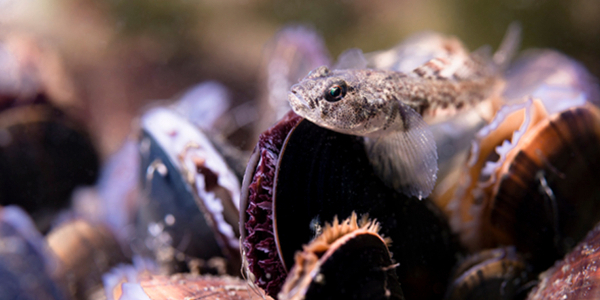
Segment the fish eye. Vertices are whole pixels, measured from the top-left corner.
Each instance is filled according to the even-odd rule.
[[[330,102],[336,102],[342,99],[346,94],[346,92],[347,88],[345,83],[340,83],[342,84],[335,84],[331,86],[327,91],[326,89],[325,98],[326,100]]]

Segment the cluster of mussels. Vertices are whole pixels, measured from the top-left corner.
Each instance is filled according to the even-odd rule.
[[[312,69],[331,62],[320,37],[310,30],[296,27],[282,30],[267,48],[264,79],[265,87],[258,112],[266,113],[255,130],[262,132],[252,154],[230,147],[219,135],[219,125],[227,116],[228,92],[215,82],[203,83],[184,94],[175,104],[148,109],[139,120],[139,129],[106,164],[95,187],[77,190],[68,211],[56,220],[33,224],[26,213],[5,200],[15,195],[4,195],[0,215],[0,294],[12,299],[350,299],[600,299],[599,259],[600,237],[600,185],[596,184],[600,174],[600,91],[584,66],[551,49],[525,52],[505,71],[503,88],[482,106],[430,127],[438,150],[438,181],[430,197],[421,200],[393,190],[373,171],[362,138],[325,129],[289,111],[287,96],[288,88]],[[0,97],[0,158],[4,193],[18,175],[11,158],[29,148],[36,162],[58,161],[60,174],[25,174],[44,183],[80,169],[96,168],[72,161],[67,165],[57,153],[34,146],[41,142],[80,153],[94,152],[87,139],[49,109],[49,102],[38,100],[52,93],[2,93]],[[412,37],[391,49],[354,57],[367,67],[408,73],[429,60],[465,49],[458,39],[426,32]],[[277,124],[265,130],[265,119],[269,119]],[[80,174],[71,181],[87,179]]]

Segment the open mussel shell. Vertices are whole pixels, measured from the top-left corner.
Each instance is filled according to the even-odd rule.
[[[240,125],[233,125],[235,119],[227,112],[231,106],[230,94],[227,88],[219,82],[213,81],[206,81],[198,84],[190,88],[170,107],[184,118],[202,131],[210,141],[212,145],[222,157],[235,174],[241,182],[245,169],[249,153],[231,144],[226,138],[227,133],[233,131],[232,127],[236,128]]]
[[[522,257],[516,253],[515,247],[506,247],[504,248],[489,249],[474,254],[462,261],[458,266],[453,277],[451,284],[444,299],[451,300],[476,300],[491,299],[506,300],[517,299],[523,296],[526,285],[530,279],[531,273],[528,266]]]
[[[570,249],[600,220],[600,215],[596,213],[600,208],[600,186],[596,183],[600,175],[600,111],[596,106],[589,105],[584,107],[573,108],[554,115],[543,121],[524,135],[522,145],[511,155],[507,157],[507,161],[496,188],[495,199],[490,210],[489,221],[498,239],[504,243],[514,243],[520,251],[531,253],[536,263],[547,264],[562,256]]]
[[[60,285],[56,271],[57,263],[42,237],[27,214],[19,208],[14,206],[0,208],[0,299],[35,299],[64,300],[68,299],[64,286]]]
[[[278,126],[291,127],[291,132],[275,138],[262,137],[249,164],[243,186],[241,221],[246,225],[241,228],[245,257],[249,262],[249,272],[256,277],[255,281],[270,294],[277,293],[278,287],[268,284],[280,279],[279,274],[270,273],[282,269],[283,277],[294,263],[294,253],[299,250],[314,237],[318,227],[335,216],[346,219],[354,211],[377,219],[382,228],[381,233],[395,242],[389,248],[400,265],[396,270],[406,299],[425,299],[440,298],[444,292],[448,275],[455,262],[457,250],[444,218],[429,201],[410,198],[387,187],[375,174],[366,155],[362,141],[358,137],[340,134],[320,127],[308,121],[295,119],[297,125],[278,124],[268,132],[281,131]],[[278,143],[282,146],[281,155],[277,153],[273,145]],[[274,160],[276,167],[264,165],[266,160]],[[267,139],[277,140],[275,144],[262,143]],[[257,190],[263,194],[255,195]],[[268,199],[271,194],[273,203]],[[278,264],[282,267],[271,267]]]
[[[474,205],[477,209],[465,207],[465,211],[476,212],[476,221],[471,225],[476,233],[474,247],[493,247],[499,245],[515,245],[518,251],[523,253],[538,271],[543,270],[570,250],[577,241],[581,240],[592,226],[600,220],[600,215],[593,213],[600,208],[600,189],[596,182],[600,175],[600,110],[591,104],[579,107],[571,108],[542,119],[523,132],[518,144],[506,154],[505,160],[494,175],[496,180],[486,187],[466,195],[473,197]]]
[[[389,299],[404,300],[403,294],[394,269],[398,266],[393,263],[386,241],[378,233],[379,227],[378,223],[368,222],[364,219],[358,224],[356,213],[350,218],[340,223],[335,219],[332,225],[327,224],[322,234],[317,237],[300,252],[295,255],[295,263],[278,297],[279,300],[320,299]]]
[[[182,116],[167,108],[156,108],[146,113],[142,118],[141,157],[141,165],[143,193],[147,196],[147,203],[142,204],[138,216],[137,228],[145,236],[140,246],[150,248],[158,260],[169,266],[167,272],[182,271],[192,263],[202,265],[211,258],[220,258],[228,273],[237,273],[240,265],[238,235],[238,216],[239,182],[205,135]],[[223,272],[220,268],[217,273]]]
[[[561,299],[578,300],[585,300],[600,299],[600,225],[596,225],[594,229],[569,253],[561,260],[555,263],[553,267],[541,274],[539,278],[540,282],[531,292],[526,299],[531,300],[557,300]]]
[[[599,109],[593,103],[598,101],[598,86],[582,65],[555,51],[543,50],[530,52],[517,61],[507,74],[507,85],[504,93],[505,105],[499,109],[495,118],[478,133],[473,145],[471,160],[465,164],[462,180],[452,194],[454,198],[447,207],[451,214],[451,224],[463,243],[471,251],[513,244],[533,266],[536,272],[544,270],[570,250],[600,218],[598,214],[592,213],[600,208],[600,191],[595,179],[599,177],[600,126]]]

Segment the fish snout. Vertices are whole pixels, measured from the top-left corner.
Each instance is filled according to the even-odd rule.
[[[293,85],[290,90],[290,92],[288,96],[288,99],[292,107],[297,112],[299,108],[303,110],[308,109],[311,107],[308,102],[304,99],[303,94],[299,85]]]
[[[297,95],[301,92],[299,91],[300,87],[298,84],[297,84],[293,84],[295,85],[292,85],[290,90],[292,94]]]

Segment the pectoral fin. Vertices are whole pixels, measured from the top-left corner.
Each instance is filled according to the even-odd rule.
[[[433,189],[436,181],[438,168],[437,163],[438,156],[434,139],[428,126],[417,112],[410,108],[403,106],[404,111],[402,115],[404,121],[401,129],[389,131],[390,133],[373,138],[365,137],[365,144],[367,153],[376,173],[382,178],[387,185],[409,196],[415,196],[421,199],[428,196]]]

